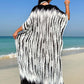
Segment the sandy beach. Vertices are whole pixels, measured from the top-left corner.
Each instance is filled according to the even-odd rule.
[[[63,71],[64,83],[67,84],[84,84],[84,53],[81,53],[77,54],[65,56],[62,57],[62,65]]]
[[[80,53],[71,55],[62,56],[62,68],[64,80],[64,84],[84,84],[84,53]],[[7,58],[5,59],[0,59],[0,84],[20,84],[20,80],[18,66],[16,58],[10,58],[12,59]]]

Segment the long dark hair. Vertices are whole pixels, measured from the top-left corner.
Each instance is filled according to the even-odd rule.
[[[47,1],[48,3],[52,0],[38,0],[38,4],[39,4],[43,1]]]

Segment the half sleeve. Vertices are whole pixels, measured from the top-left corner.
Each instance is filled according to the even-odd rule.
[[[32,18],[29,16],[27,20],[22,24],[22,27],[23,31],[28,30],[32,25]]]
[[[61,31],[63,32],[67,25],[68,21],[68,15],[67,14],[63,14],[61,20]]]

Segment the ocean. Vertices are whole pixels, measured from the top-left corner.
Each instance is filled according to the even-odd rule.
[[[63,51],[68,51],[68,53],[67,52],[64,55],[67,55],[67,54],[71,53],[71,50],[80,50],[79,52],[84,52],[84,49],[81,51],[82,48],[84,48],[84,37],[65,37],[65,36],[63,36]],[[11,56],[11,55],[14,55],[16,53],[15,41],[14,39],[13,36],[0,36],[0,56],[10,55]],[[77,53],[76,51],[75,53]],[[70,51],[70,52],[69,52]]]

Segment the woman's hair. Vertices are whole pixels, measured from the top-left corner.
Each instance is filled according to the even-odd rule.
[[[43,1],[47,1],[48,3],[52,0],[38,0],[38,4],[39,4]]]

